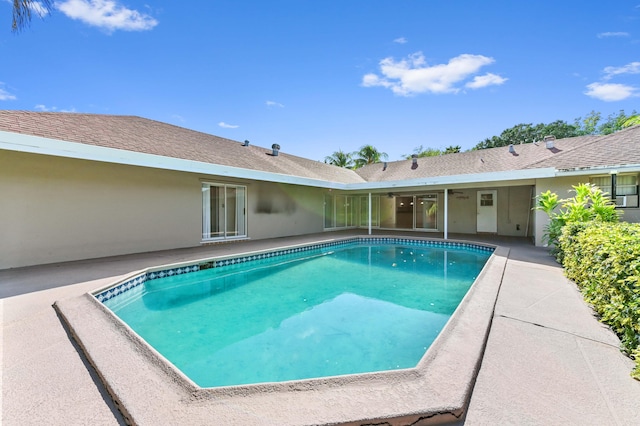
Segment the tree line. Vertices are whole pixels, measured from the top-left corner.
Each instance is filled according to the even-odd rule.
[[[499,136],[494,136],[485,139],[472,148],[473,150],[506,146],[511,144],[530,143],[543,140],[545,136],[552,135],[558,139],[572,137],[591,135],[606,135],[630,126],[636,124],[640,124],[640,116],[634,111],[628,117],[622,109],[618,114],[611,114],[604,120],[600,112],[593,111],[584,118],[577,118],[572,125],[562,120],[558,120],[547,124],[541,123],[534,125],[530,123],[526,124],[519,124],[503,131]]]
[[[600,112],[592,111],[585,118],[579,117],[571,124],[561,119],[547,124],[541,123],[534,125],[530,123],[525,124],[521,123],[502,131],[500,135],[487,138],[475,145],[471,150],[477,150],[505,146],[513,144],[530,143],[543,140],[545,136],[553,135],[558,139],[590,135],[607,135],[627,127],[640,124],[640,115],[634,110],[629,116],[622,110],[615,114],[611,114],[604,120]],[[356,169],[368,164],[378,163],[383,159],[387,159],[388,155],[371,145],[365,145],[359,150],[351,153],[340,150],[325,158],[324,162],[341,167]],[[420,146],[414,149],[413,154],[402,155],[406,159],[410,159],[414,154],[418,157],[427,157],[460,152],[461,146],[450,146],[442,149]]]

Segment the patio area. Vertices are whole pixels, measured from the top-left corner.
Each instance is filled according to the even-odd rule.
[[[450,235],[450,239],[461,239],[485,242],[507,247],[509,253],[485,351],[466,415],[457,423],[472,425],[497,424],[540,425],[544,424],[619,425],[635,424],[640,416],[640,383],[630,378],[633,362],[620,353],[618,339],[608,328],[597,321],[573,284],[564,278],[561,267],[541,248],[535,247],[526,239],[503,237],[483,237],[467,235]],[[187,249],[106,258],[0,271],[0,313],[2,317],[1,342],[2,425],[81,425],[117,425],[126,423],[99,378],[65,328],[51,305],[56,301],[77,296],[105,285],[128,273],[151,266],[348,236],[359,232],[338,232],[256,241],[246,241]],[[394,235],[417,235],[397,231]],[[262,424],[272,424],[267,417]]]

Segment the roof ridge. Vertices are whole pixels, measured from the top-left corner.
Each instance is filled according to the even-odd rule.
[[[25,110],[18,110],[4,109],[0,109],[0,113],[4,112],[15,113],[22,113],[44,115],[44,114],[57,115],[75,115],[79,116],[83,115],[87,116],[106,117],[128,117],[145,118],[140,116],[132,115],[116,114],[94,113],[87,112],[65,111],[47,111]]]

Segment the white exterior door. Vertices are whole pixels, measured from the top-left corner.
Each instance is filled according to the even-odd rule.
[[[477,191],[477,232],[492,233],[497,233],[497,190],[488,190],[486,191]]]

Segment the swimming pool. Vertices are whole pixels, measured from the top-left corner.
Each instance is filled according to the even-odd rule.
[[[386,239],[379,241],[350,240],[331,246],[309,246],[302,250],[248,258],[235,258],[204,265],[203,269],[177,274],[172,269],[150,273],[138,291],[122,291],[114,295],[109,288],[98,295],[115,314],[199,386],[208,387],[295,380],[408,368],[415,367],[455,310],[491,254],[491,250],[480,246],[459,246],[411,240]]]
[[[484,268],[436,339],[414,368],[322,378],[222,387],[202,388],[178,370],[107,308],[104,301],[120,293],[142,291],[147,280],[249,261],[267,262],[270,257],[322,247],[327,248],[335,247],[357,240],[380,242],[406,240],[397,236],[335,236],[331,233],[321,236],[295,237],[254,244],[250,242],[221,246],[223,252],[234,254],[189,261],[136,271],[111,281],[103,281],[99,290],[76,297],[57,301],[53,306],[129,424],[210,424],[213,418],[218,424],[269,425],[346,424],[412,424],[426,421],[435,422],[459,421],[464,415],[481,361],[508,255],[508,248],[481,243],[411,237],[407,239],[436,247],[479,247],[492,253]]]

